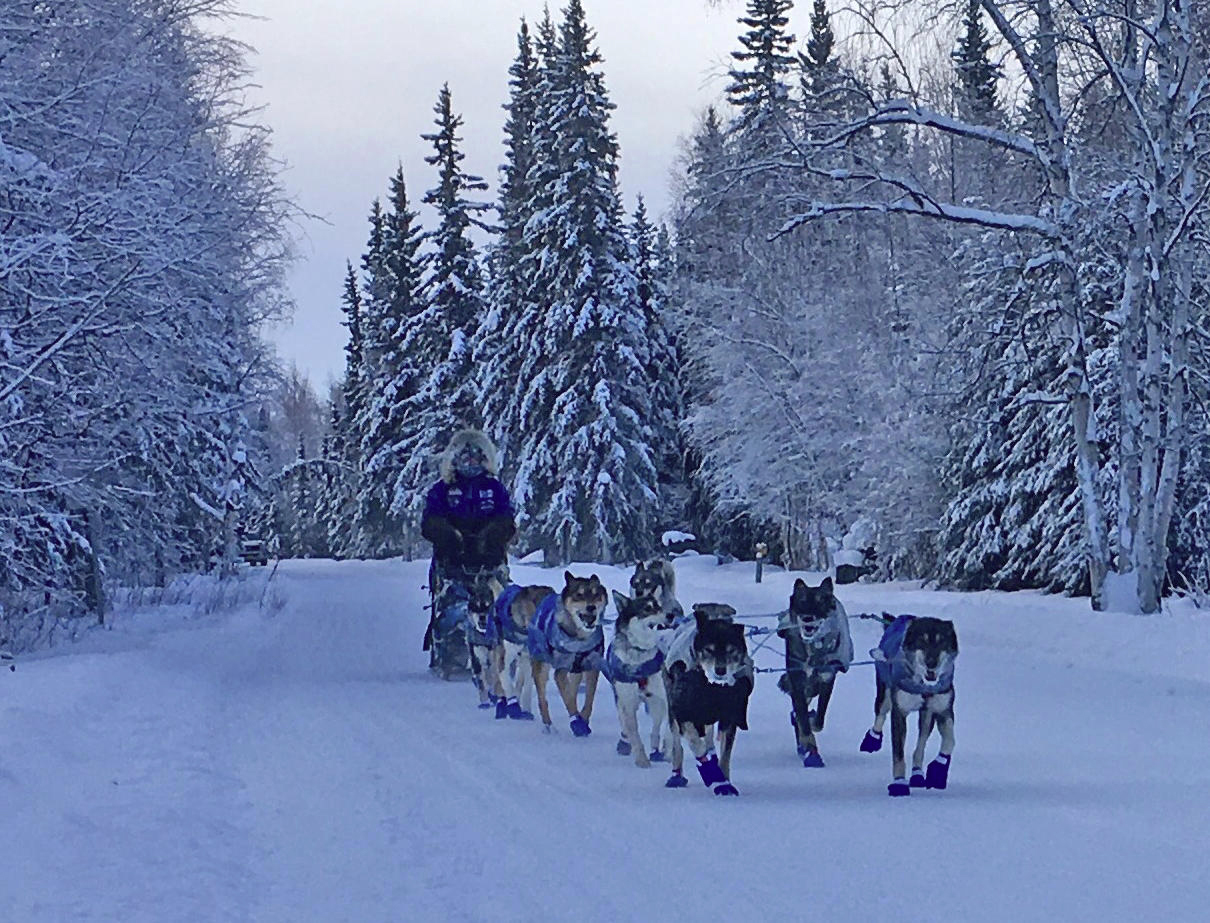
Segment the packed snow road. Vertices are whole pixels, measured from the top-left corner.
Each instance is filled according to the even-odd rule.
[[[575,739],[560,719],[554,735],[477,710],[472,687],[432,679],[421,650],[424,562],[284,562],[261,605],[209,616],[145,610],[0,676],[1,921],[216,921],[607,920],[752,918],[1007,920],[1201,920],[1208,894],[1204,867],[1210,841],[1210,672],[1206,659],[1210,619],[1182,607],[1151,618],[1087,612],[1086,602],[1025,594],[943,594],[899,584],[839,588],[849,613],[886,610],[953,617],[959,632],[956,745],[949,790],[888,799],[890,753],[860,754],[856,748],[870,720],[873,681],[867,666],[840,678],[820,741],[826,769],[803,769],[795,755],[787,702],[770,674],[758,676],[748,731],[740,734],[732,770],[741,798],[716,799],[695,781],[687,790],[664,790],[667,767],[640,770],[613,752],[618,729],[611,696],[603,686],[589,739]],[[686,557],[677,561],[680,599],[729,601],[743,612],[771,612],[785,604],[793,576],[773,571],[757,586],[748,567]],[[852,622],[859,659],[877,640],[872,622]],[[555,583],[562,573],[515,566],[519,581]],[[614,587],[625,588],[626,571],[585,565]],[[776,641],[756,654],[758,666],[777,665]]]

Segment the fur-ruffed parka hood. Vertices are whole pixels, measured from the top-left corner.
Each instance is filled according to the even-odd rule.
[[[489,437],[480,430],[470,428],[459,431],[452,437],[440,460],[440,474],[443,481],[453,483],[456,477],[453,461],[459,450],[466,445],[474,445],[481,449],[485,458],[484,469],[487,474],[493,477],[498,477],[498,466],[497,449]]]

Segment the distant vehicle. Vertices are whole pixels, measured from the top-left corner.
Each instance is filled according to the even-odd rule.
[[[269,547],[267,541],[257,538],[250,538],[241,540],[240,555],[242,560],[253,566],[259,565],[267,566],[269,558]]]

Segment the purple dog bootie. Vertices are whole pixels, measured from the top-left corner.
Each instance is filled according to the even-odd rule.
[[[825,764],[820,754],[816,751],[807,751],[803,758],[803,764],[804,768],[824,768]]]
[[[704,784],[710,787],[720,783],[726,783],[727,779],[719,765],[716,753],[711,752],[701,757],[697,758],[698,770]]]
[[[616,753],[621,756],[629,756],[632,752],[632,746],[628,741],[623,738],[618,740],[616,747]]]
[[[908,782],[901,778],[896,778],[888,787],[888,796],[897,797],[910,796],[911,790]]]
[[[913,768],[909,781],[909,786],[912,788],[921,788],[926,787],[926,780],[923,770],[917,768]]]
[[[925,783],[927,788],[931,789],[944,790],[947,786],[948,777],[951,755],[947,754],[939,754],[937,758],[928,764],[926,771]]]
[[[570,727],[575,737],[585,737],[591,735],[591,730],[587,721],[581,715],[575,715],[570,722]]]
[[[674,770],[665,784],[665,788],[684,788],[689,784],[687,779],[680,770]]]
[[[497,698],[495,705],[495,719],[506,719],[508,715],[509,700],[504,697]]]
[[[881,749],[882,743],[882,734],[872,730],[868,730],[860,745],[860,752],[867,753],[877,752]]]

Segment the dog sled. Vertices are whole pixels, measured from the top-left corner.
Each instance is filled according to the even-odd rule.
[[[430,603],[428,607],[430,615],[422,647],[430,653],[429,669],[444,680],[465,678],[472,674],[471,655],[468,632],[470,628],[468,607],[471,596],[471,588],[478,582],[494,578],[504,585],[509,583],[508,565],[490,566],[458,566],[434,562],[430,567],[429,576]]]

